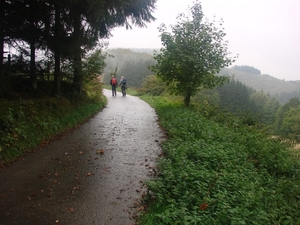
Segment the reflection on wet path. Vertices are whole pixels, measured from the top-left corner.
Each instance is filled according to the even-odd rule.
[[[119,92],[117,97],[111,97],[111,91],[105,90],[104,92],[108,99],[108,106],[81,126],[57,140],[44,147],[38,151],[25,157],[11,166],[0,171],[0,181],[6,183],[0,187],[0,225],[15,224],[47,224],[88,225],[92,224],[103,225],[125,225],[134,224],[136,207],[143,193],[142,183],[152,177],[156,159],[160,153],[159,143],[161,142],[163,134],[158,125],[155,111],[147,104],[136,97],[130,96],[122,97]]]

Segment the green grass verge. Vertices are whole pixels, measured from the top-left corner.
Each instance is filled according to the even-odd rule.
[[[83,122],[101,110],[106,104],[106,99],[102,94],[101,90],[97,89],[97,94],[93,94],[80,100],[72,101],[66,98],[54,98],[48,97],[38,98],[16,99],[12,100],[0,99],[0,103],[3,108],[0,112],[0,162],[6,162],[25,153],[25,152],[34,148],[40,144],[52,138],[57,135],[70,129]]]
[[[182,225],[201,224],[248,224],[300,224],[300,190],[299,161],[292,157],[288,146],[273,139],[257,128],[244,125],[242,121],[229,115],[208,113],[211,117],[207,118],[208,106],[201,111],[185,108],[179,103],[164,97],[156,97],[142,96],[140,97],[154,107],[159,117],[160,123],[166,130],[169,139],[162,145],[164,156],[159,161],[158,166],[159,174],[157,178],[147,183],[148,193],[145,198],[148,207],[146,213],[141,215],[139,224],[143,225],[166,224],[178,224]]]

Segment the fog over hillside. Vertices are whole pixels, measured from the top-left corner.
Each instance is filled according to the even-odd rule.
[[[226,68],[221,70],[220,75],[226,75],[233,76],[233,79],[237,80],[246,85],[258,91],[263,91],[272,95],[279,94],[285,92],[287,92],[300,91],[300,81],[289,81],[281,80],[266,74],[261,74],[245,72],[240,70],[238,70],[234,67],[230,67],[232,68]]]
[[[297,95],[292,95],[288,98],[295,96],[296,97],[300,95],[300,80],[294,81],[287,81],[278,79],[267,74],[261,74],[260,70],[252,66],[234,66],[230,68],[225,68],[220,71],[219,75],[225,75],[232,76],[234,80],[239,81],[247,86],[252,88],[257,91],[262,91],[268,94],[275,96],[281,95],[283,93],[288,93],[297,92]],[[138,67],[136,64],[131,64],[134,61],[139,62],[147,63],[148,61],[154,64],[153,56],[154,52],[160,49],[144,48],[132,48],[128,49],[120,48],[115,49],[107,49],[107,53],[114,55],[114,58],[108,57],[106,60],[107,66],[105,70],[106,76],[117,66],[119,72],[124,73],[123,67],[126,66],[135,69],[131,67]],[[136,77],[140,77],[138,74],[134,75],[132,70],[131,72],[132,78]],[[144,72],[143,77],[147,75],[147,73],[152,74],[151,72]],[[137,73],[142,69],[136,69]],[[148,67],[145,64],[144,67]],[[132,65],[127,65],[129,63]]]

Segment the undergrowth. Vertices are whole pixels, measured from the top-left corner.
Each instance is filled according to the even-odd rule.
[[[106,99],[103,95],[100,83],[92,83],[86,87],[84,97],[75,100],[64,97],[49,97],[45,96],[35,97],[20,97],[12,99],[0,99],[1,108],[0,111],[0,162],[6,162],[24,154],[26,152],[36,147],[46,141],[61,133],[66,131],[83,122],[102,109],[106,104]]]
[[[142,98],[155,108],[162,126],[166,131],[168,139],[162,146],[163,156],[158,163],[159,174],[156,179],[147,182],[148,192],[144,200],[148,207],[145,214],[141,214],[139,224],[147,225],[178,224],[182,225],[201,224],[248,224],[300,224],[300,189],[299,160],[291,157],[289,146],[269,137],[266,133],[255,126],[250,126],[242,120],[227,114],[219,113],[208,105],[199,110],[184,107],[177,102],[164,97],[148,97],[142,96]]]

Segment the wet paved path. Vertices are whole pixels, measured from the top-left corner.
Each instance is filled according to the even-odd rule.
[[[133,224],[137,205],[143,193],[142,182],[151,178],[155,161],[160,153],[159,143],[161,142],[163,134],[158,125],[155,111],[147,104],[136,97],[130,96],[122,97],[120,93],[117,97],[112,97],[109,90],[103,91],[108,99],[108,106],[88,121],[78,128],[33,153],[31,153],[7,167],[0,169],[0,225],[26,224],[35,225],[59,224],[63,225],[125,225]]]

